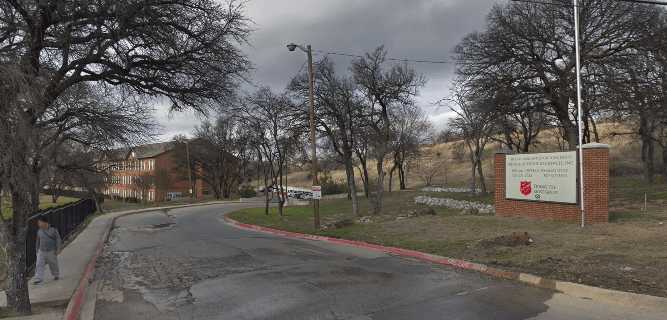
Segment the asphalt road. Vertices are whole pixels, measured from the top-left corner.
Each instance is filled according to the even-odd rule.
[[[653,315],[615,306],[605,305],[482,275],[358,249],[310,241],[288,239],[236,229],[224,223],[222,214],[241,208],[242,204],[229,204],[154,212],[120,218],[97,268],[98,294],[95,320],[171,319],[569,319],[665,319],[664,315]]]

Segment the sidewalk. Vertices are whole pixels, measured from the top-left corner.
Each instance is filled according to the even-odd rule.
[[[125,215],[160,210],[228,203],[230,201],[215,201],[211,202],[183,205],[160,207],[153,207],[144,209],[107,213],[96,218],[68,245],[64,249],[58,257],[61,271],[61,280],[53,281],[51,277],[47,276],[44,283],[36,286],[31,281],[29,287],[31,304],[62,303],[68,302],[78,288],[92,258],[97,255],[99,245],[107,236],[114,219]],[[51,319],[48,314],[20,318],[23,319]],[[0,307],[6,307],[6,296],[4,290],[0,294]]]
[[[44,284],[34,286],[30,280],[29,290],[32,304],[41,303],[61,302],[68,301],[78,286],[85,269],[92,256],[96,253],[97,246],[100,241],[106,235],[106,231],[110,226],[114,218],[125,212],[119,212],[100,216],[96,218],[68,245],[64,249],[58,257],[61,273],[61,279],[57,281],[53,281],[48,271]],[[6,297],[4,291],[0,295],[0,307],[6,306]]]

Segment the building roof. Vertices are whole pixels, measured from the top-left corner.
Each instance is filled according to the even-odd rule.
[[[113,150],[108,153],[108,157],[115,160],[124,160],[130,158],[141,159],[152,158],[171,150],[175,148],[175,144],[172,140],[167,142],[156,143],[150,144],[142,145],[131,147],[125,147]]]
[[[152,158],[171,150],[174,149],[175,145],[173,141],[158,143],[137,146],[132,148],[131,151],[134,152],[134,157],[138,159],[148,158]]]

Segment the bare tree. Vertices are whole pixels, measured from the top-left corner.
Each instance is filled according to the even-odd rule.
[[[286,95],[273,93],[269,88],[261,88],[254,94],[246,98],[238,114],[248,126],[253,129],[254,133],[251,138],[252,144],[256,149],[263,172],[266,196],[266,202],[265,206],[267,215],[269,205],[268,188],[273,187],[277,189],[279,215],[283,216],[283,209],[287,199],[287,192],[285,182],[287,160],[299,150],[305,129],[306,120]]]
[[[434,152],[430,151],[423,155],[416,160],[412,166],[415,173],[425,186],[432,186],[434,181],[433,181],[437,176],[442,174],[444,177],[444,185],[447,185],[447,156],[440,152]]]
[[[359,216],[357,193],[354,168],[354,154],[356,123],[362,111],[361,102],[356,92],[356,86],[352,80],[338,77],[335,73],[334,64],[326,58],[317,63],[315,78],[315,95],[318,126],[328,138],[332,148],[344,164],[349,194],[352,201],[352,213]],[[293,79],[289,87],[290,90],[298,94],[302,101],[306,102],[308,98],[308,75],[302,74]]]
[[[358,161],[358,164],[357,168],[359,172],[359,176],[361,177],[364,190],[365,197],[369,199],[370,193],[370,180],[368,166],[368,161],[370,144],[369,137],[369,127],[361,126],[356,129],[354,136],[355,136],[354,152]]]
[[[429,139],[430,123],[423,113],[420,108],[411,104],[399,107],[393,115],[392,128],[394,132],[394,140],[392,145],[393,153],[393,165],[389,173],[389,190],[391,193],[394,170],[398,172],[399,182],[399,189],[404,191],[407,187],[407,172],[409,162],[417,158],[420,154],[421,148]]]
[[[87,126],[71,121],[83,114],[94,114],[100,117],[115,115],[103,111],[96,103],[83,104],[78,113],[55,114],[50,111],[72,88],[88,83],[103,83],[132,94],[167,97],[174,111],[189,108],[204,111],[215,100],[233,90],[235,81],[249,66],[237,44],[244,42],[249,32],[242,5],[234,2],[222,4],[212,0],[194,0],[156,1],[75,0],[71,1],[0,1],[0,62],[2,69],[2,92],[15,91],[0,100],[0,147],[7,152],[0,156],[0,162],[9,169],[3,172],[14,210],[12,220],[3,224],[3,244],[7,244],[10,274],[7,295],[8,305],[18,313],[29,314],[31,310],[26,275],[25,247],[27,218],[37,209],[39,202],[39,178],[45,157],[43,152],[58,143],[63,132],[50,129]]]
[[[467,149],[471,165],[471,192],[477,192],[477,179],[476,174],[479,175],[480,186],[481,192],[487,193],[487,191],[483,169],[483,157],[486,146],[495,130],[495,112],[490,112],[487,104],[490,102],[482,97],[472,95],[461,88],[456,88],[453,98],[450,101],[454,104],[450,107],[458,116],[450,121],[450,127],[457,130],[463,138],[465,145]]]
[[[240,160],[235,155],[240,144],[236,133],[240,126],[232,116],[220,116],[212,123],[206,120],[194,131],[194,139],[189,141],[182,139],[175,140],[175,148],[174,157],[176,165],[184,172],[190,171],[196,179],[201,179],[213,192],[216,199],[229,198],[234,192],[240,181]]]
[[[616,102],[617,106],[614,110],[613,118],[630,125],[631,130],[623,129],[616,129],[611,136],[626,134],[638,136],[641,143],[641,159],[643,166],[644,179],[649,183],[654,183],[654,177],[657,171],[656,158],[656,150],[658,145],[663,149],[663,168],[667,162],[667,139],[664,128],[667,121],[667,50],[664,32],[667,31],[667,15],[664,10],[659,10],[661,18],[653,21],[647,21],[651,31],[650,37],[637,43],[631,55],[618,58],[601,71],[605,76],[604,93]],[[663,173],[667,176],[667,171],[663,169]]]
[[[134,200],[139,200],[144,203],[148,203],[148,195],[150,190],[155,188],[155,175],[151,174],[141,174],[143,175],[133,176],[131,180],[131,185],[134,191],[138,192],[140,194],[139,199]]]
[[[391,152],[391,143],[394,139],[391,127],[391,116],[395,108],[413,103],[413,98],[418,94],[418,90],[425,84],[425,79],[405,64],[398,64],[389,68],[385,67],[386,57],[386,51],[383,46],[378,48],[360,59],[354,61],[351,68],[354,79],[366,100],[367,110],[364,117],[366,126],[370,128],[372,152],[376,162],[377,178],[372,198],[371,210],[373,214],[380,214],[382,207],[385,178],[386,174],[384,168],[386,158]]]
[[[456,49],[455,57],[458,62],[458,72],[471,89],[477,86],[480,90],[494,91],[493,87],[479,87],[479,83],[490,83],[486,79],[505,79],[508,84],[520,91],[525,99],[545,102],[544,111],[547,115],[554,118],[562,129],[570,149],[576,149],[578,137],[575,113],[571,113],[571,106],[575,101],[575,56],[573,30],[573,6],[566,0],[554,0],[564,5],[545,6],[538,3],[514,2],[494,6],[487,18],[487,30],[468,35]],[[645,23],[656,18],[657,12],[654,7],[618,1],[593,0],[581,2],[581,42],[582,74],[585,88],[595,88],[594,84],[600,82],[598,70],[618,57],[627,54],[639,40],[645,37],[650,24]],[[585,103],[584,110],[586,123],[592,122],[594,103]],[[588,101],[597,100],[599,105],[602,97],[592,90],[585,90]]]

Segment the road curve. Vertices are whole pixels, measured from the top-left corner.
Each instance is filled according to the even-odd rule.
[[[575,298],[509,281],[496,279],[472,272],[463,271],[359,249],[313,241],[289,239],[237,229],[225,223],[222,217],[226,213],[248,206],[248,204],[224,204],[145,213],[119,218],[104,252],[98,263],[96,277],[99,284],[95,320],[165,319],[436,319],[665,319],[665,316]]]

